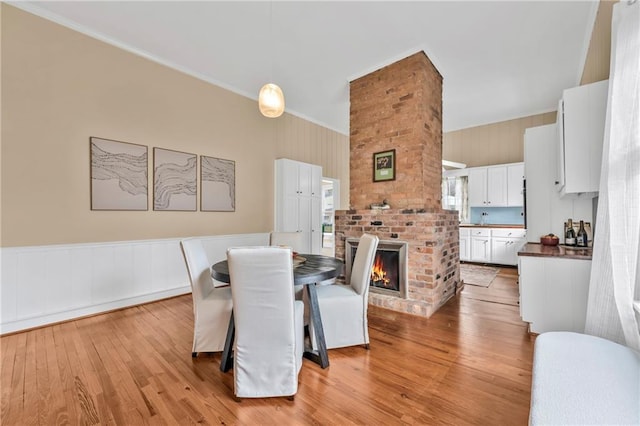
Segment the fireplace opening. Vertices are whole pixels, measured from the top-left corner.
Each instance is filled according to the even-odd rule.
[[[370,281],[370,291],[399,297],[406,298],[406,287],[407,243],[398,241],[380,241],[378,247],[371,272]],[[350,238],[346,240],[345,254],[346,256],[346,269],[350,275],[358,244],[358,239]]]

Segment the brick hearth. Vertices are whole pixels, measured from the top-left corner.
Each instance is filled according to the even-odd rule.
[[[344,259],[346,238],[358,237],[365,233],[376,235],[382,240],[393,240],[404,241],[409,244],[408,252],[407,299],[369,292],[369,303],[379,306],[398,311],[429,317],[455,293],[460,281],[459,275],[458,218],[457,212],[441,210],[436,211],[414,210],[372,210],[360,210],[336,211],[336,257]],[[381,225],[372,225],[372,222],[381,222]]]
[[[336,256],[344,259],[345,239],[351,237],[359,238],[363,233],[375,234],[382,240],[406,241],[409,245],[408,256],[407,299],[370,292],[369,303],[391,309],[429,317],[454,294],[459,283],[458,212],[441,210],[442,148],[442,77],[424,53],[420,52],[351,82],[350,87],[350,210],[336,211]],[[392,149],[396,151],[395,181],[373,182],[373,154]],[[369,207],[386,199],[393,209],[375,211]]]

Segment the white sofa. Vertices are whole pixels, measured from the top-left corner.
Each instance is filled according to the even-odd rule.
[[[607,425],[640,425],[640,354],[627,347],[598,337],[570,332],[548,332],[538,336],[535,343],[530,414],[529,425],[584,425],[588,424]]]

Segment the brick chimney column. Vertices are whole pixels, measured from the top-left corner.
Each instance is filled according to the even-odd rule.
[[[420,52],[351,82],[350,87],[350,201],[352,209],[364,209],[386,198],[393,209],[441,209],[442,147],[442,77],[424,53]],[[395,181],[373,182],[373,154],[395,148],[396,162]]]

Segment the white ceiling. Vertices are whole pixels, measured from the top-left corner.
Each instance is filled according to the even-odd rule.
[[[349,126],[349,82],[423,49],[443,76],[443,125],[445,132],[554,110],[563,89],[578,85],[598,5],[597,1],[575,1],[395,1],[319,2],[305,1],[271,2],[153,1],[129,2],[19,2],[11,4],[256,100],[260,87],[269,80],[279,84],[285,93],[286,111],[347,135]]]

